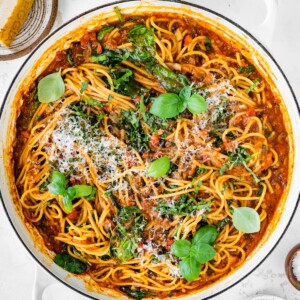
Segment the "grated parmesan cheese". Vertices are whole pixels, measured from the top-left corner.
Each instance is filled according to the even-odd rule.
[[[121,162],[126,160],[136,164],[137,160],[132,151],[120,146],[118,140],[112,136],[107,136],[105,132],[97,127],[96,130],[89,119],[76,115],[69,109],[65,109],[61,115],[62,117],[58,122],[56,127],[48,138],[48,142],[46,143],[45,150],[49,155],[49,159],[56,167],[58,171],[65,173],[71,170],[79,170],[86,176],[90,173],[88,164],[83,154],[88,154],[91,158],[96,169],[99,181],[103,181],[108,180],[123,173],[124,167]],[[120,185],[111,188],[123,190],[128,188],[128,183],[124,180]]]

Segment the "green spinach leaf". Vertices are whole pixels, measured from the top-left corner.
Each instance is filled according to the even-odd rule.
[[[54,262],[65,270],[72,273],[77,274],[82,274],[87,268],[86,264],[81,261],[77,259],[76,259],[68,254],[56,254],[55,259],[54,257]]]
[[[105,34],[108,33],[112,32],[114,28],[114,26],[113,26],[105,25],[107,26],[103,26],[97,34],[97,40],[100,41],[104,38]]]

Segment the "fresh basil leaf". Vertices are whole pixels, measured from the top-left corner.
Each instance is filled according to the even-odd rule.
[[[179,97],[185,101],[186,101],[191,97],[192,91],[191,87],[190,86],[186,86],[182,88],[179,94]]]
[[[74,190],[74,199],[77,198],[89,196],[92,192],[93,190],[92,186],[86,185],[75,185],[69,188],[66,190],[72,194]]]
[[[47,186],[49,191],[54,195],[61,195],[65,193],[66,185],[66,181],[65,177],[61,172],[57,171],[53,171],[51,177],[51,183]]]
[[[202,96],[195,94],[193,94],[187,101],[187,107],[190,112],[194,114],[199,114],[205,112],[207,109],[207,104],[205,100]]]
[[[156,160],[151,163],[146,175],[150,177],[157,178],[161,177],[165,175],[169,172],[170,166],[170,159],[166,156],[164,156]]]
[[[96,195],[97,189],[94,185],[92,188],[92,191],[86,198],[87,201],[91,201],[95,199]]]
[[[38,100],[43,103],[47,103],[52,102],[57,100],[63,96],[65,91],[65,87],[64,82],[61,76],[61,72],[59,71],[60,72],[53,73],[46,76],[39,81],[38,86]]]
[[[218,235],[218,232],[215,226],[213,225],[206,225],[208,226],[201,227],[197,232],[193,238],[193,244],[211,244],[209,245],[213,244],[216,239]]]
[[[180,98],[180,100],[178,104],[178,109],[179,113],[182,113],[187,107],[187,101],[183,100],[185,99]]]
[[[82,94],[87,88],[89,84],[89,81],[86,81],[82,82],[80,90],[80,94]]]
[[[114,28],[114,26],[109,26],[105,25],[107,26],[103,26],[97,34],[97,40],[100,41],[102,40],[106,33],[112,32]]]
[[[114,6],[114,12],[115,12],[117,16],[119,21],[123,20],[123,16],[122,16],[120,8],[116,6],[115,8]]]
[[[259,215],[255,209],[248,207],[241,207],[235,208],[237,207],[232,206],[233,210],[232,221],[235,228],[240,231],[244,233],[252,233],[259,232],[260,230],[260,219]]]
[[[66,213],[71,213],[72,211],[72,202],[75,197],[76,192],[73,190],[72,190],[69,188],[65,193],[62,200]]]
[[[191,257],[195,259],[197,261],[202,264],[207,262],[211,260],[215,257],[216,253],[216,251],[213,247],[208,244],[204,243],[196,243],[198,244],[193,243],[190,252]]]
[[[253,82],[253,83],[246,91],[247,94],[256,88],[260,83],[259,79],[257,77]]]
[[[179,110],[179,104],[181,100],[180,100],[179,96],[173,93],[165,93],[167,94],[162,94],[156,98],[150,109],[150,113],[164,119],[168,118],[172,118],[178,115],[180,111]]]
[[[187,240],[177,240],[172,244],[171,249],[172,254],[173,254],[178,257],[183,258],[189,256],[189,255],[191,248],[191,243]]]
[[[56,255],[54,259],[54,263],[61,267],[65,270],[72,273],[79,274],[83,273],[87,268],[87,266],[82,262],[81,261],[76,259],[68,254],[56,254]]]
[[[201,268],[201,264],[196,260],[193,258],[189,256],[181,260],[179,264],[180,270],[181,273],[184,278],[190,282],[193,281],[199,277],[200,272]]]

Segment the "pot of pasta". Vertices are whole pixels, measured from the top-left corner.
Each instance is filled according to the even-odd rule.
[[[299,192],[299,112],[295,97],[285,76],[275,61],[263,46],[237,24],[205,8],[178,2],[155,1],[150,3],[142,2],[124,2],[96,8],[70,21],[51,35],[29,56],[9,88],[1,113],[1,191],[3,204],[14,229],[30,253],[48,272],[71,288],[93,299],[207,299],[229,288],[254,270],[272,251],[287,228],[296,208]]]

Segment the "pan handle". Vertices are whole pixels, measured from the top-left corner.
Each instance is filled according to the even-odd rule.
[[[257,26],[256,27],[254,26],[251,31],[252,31],[255,36],[260,40],[258,41],[263,41],[264,46],[268,48],[270,48],[273,39],[275,26],[276,24],[276,20],[278,12],[278,7],[279,5],[278,0],[264,0],[264,1],[266,8],[266,15],[264,21]]]
[[[33,289],[32,294],[32,300],[42,300],[44,291],[47,287],[55,283],[58,283],[52,277],[47,274],[45,270],[43,270],[36,262],[35,265],[35,277]]]

